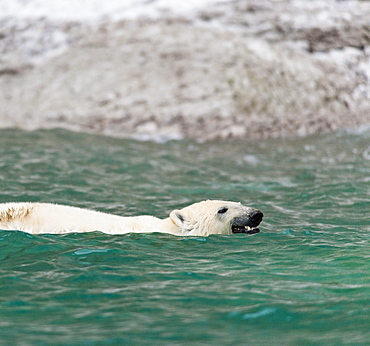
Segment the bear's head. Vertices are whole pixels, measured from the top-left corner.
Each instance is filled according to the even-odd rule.
[[[241,233],[254,234],[259,232],[258,226],[262,220],[263,216],[262,212],[256,209],[244,206],[239,203],[234,202],[211,200],[207,200],[190,205],[180,210],[173,210],[170,214],[170,219],[179,229],[179,235],[198,236],[207,236],[211,234],[226,234]]]

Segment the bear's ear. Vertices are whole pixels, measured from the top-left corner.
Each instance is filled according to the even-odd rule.
[[[184,211],[180,210],[173,210],[169,215],[172,222],[182,229],[183,228],[186,221],[186,217]]]

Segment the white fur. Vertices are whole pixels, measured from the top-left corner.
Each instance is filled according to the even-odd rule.
[[[17,230],[35,234],[61,234],[73,232],[84,232],[99,231],[110,234],[116,234],[154,232],[170,233],[175,235],[206,236],[210,234],[231,234],[231,222],[233,218],[248,215],[253,209],[234,202],[208,200],[193,204],[180,210],[171,211],[169,218],[161,219],[151,216],[124,217],[80,208],[62,205],[43,203],[12,203],[0,204],[0,230]],[[218,210],[223,207],[227,207],[228,211],[222,215],[218,214]]]

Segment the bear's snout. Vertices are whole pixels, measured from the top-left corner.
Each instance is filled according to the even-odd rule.
[[[241,233],[254,234],[259,232],[259,229],[257,227],[261,222],[263,217],[263,213],[258,210],[254,209],[245,216],[241,217],[237,217],[232,220],[232,226],[231,224],[232,232],[235,233]]]
[[[257,210],[253,210],[249,215],[249,218],[251,223],[251,227],[255,227],[259,225],[261,222],[263,217],[263,213],[261,211]]]

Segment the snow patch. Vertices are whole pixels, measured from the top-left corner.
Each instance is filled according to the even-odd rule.
[[[25,18],[46,18],[50,20],[66,20],[89,21],[98,20],[105,17],[117,20],[127,18],[134,19],[142,16],[153,17],[157,17],[165,13],[174,14],[189,14],[218,1],[214,0],[189,0],[185,1],[179,0],[154,0],[150,1],[146,0],[81,0],[77,1],[73,0],[61,0],[57,1],[43,0],[0,0],[0,19],[8,17]]]

